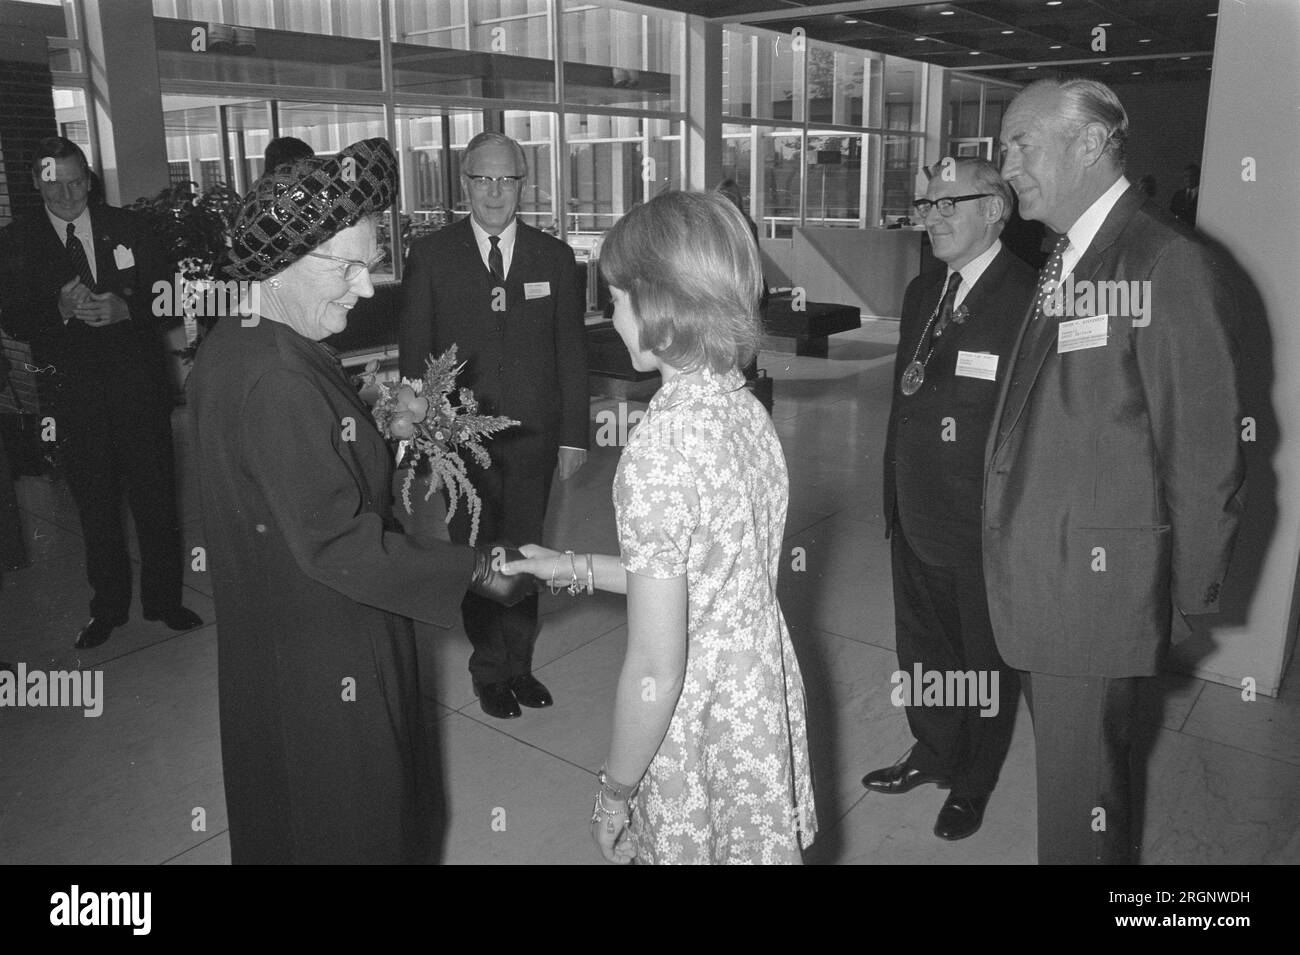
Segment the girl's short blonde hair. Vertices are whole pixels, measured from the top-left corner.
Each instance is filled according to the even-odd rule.
[[[727,199],[715,193],[668,192],[629,212],[607,234],[600,253],[600,268],[608,283],[626,293],[637,317],[640,346],[682,372],[706,367],[718,374],[748,364],[757,351],[761,330],[758,308],[763,284],[760,255],[745,217]]]

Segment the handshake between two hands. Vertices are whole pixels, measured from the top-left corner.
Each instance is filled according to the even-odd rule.
[[[512,606],[537,590],[540,581],[546,580],[551,567],[547,560],[558,553],[536,545],[525,545],[521,548],[498,542],[474,547],[475,561],[468,588],[471,592],[506,606]]]
[[[101,327],[128,320],[130,315],[126,302],[114,293],[108,292],[97,294],[92,291],[78,278],[73,278],[61,288],[58,303],[59,312],[65,323],[75,318],[92,327]]]

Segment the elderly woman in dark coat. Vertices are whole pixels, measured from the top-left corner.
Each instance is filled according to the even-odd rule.
[[[200,347],[189,382],[189,403],[196,439],[206,537],[217,612],[222,752],[233,863],[427,862],[437,827],[422,739],[413,618],[450,628],[467,586],[509,604],[524,595],[492,571],[487,547],[476,550],[404,536],[391,521],[391,453],[338,361],[320,339],[344,329],[354,302],[373,293],[368,270],[376,257],[375,217],[397,192],[397,161],[386,140],[356,142],[329,160],[311,159],[260,179],[246,199],[234,233],[229,273],[237,279],[261,281],[258,313],[220,319]]]

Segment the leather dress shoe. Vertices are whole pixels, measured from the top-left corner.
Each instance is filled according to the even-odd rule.
[[[500,719],[510,719],[519,717],[521,713],[518,703],[507,682],[498,682],[484,685],[474,684],[474,691],[479,700],[481,708],[487,715]]]
[[[88,649],[100,646],[108,640],[114,628],[123,624],[125,620],[112,620],[105,617],[97,616],[91,618],[81,630],[74,645],[78,649]]]
[[[908,761],[904,761],[898,764],[866,774],[862,779],[862,785],[869,790],[890,794],[903,794],[922,784],[933,783],[942,788],[948,787],[948,781],[942,777],[913,768]]]
[[[174,631],[186,631],[196,629],[203,626],[203,620],[196,614],[187,608],[181,606],[159,615],[144,614],[146,620],[163,622],[168,628]]]
[[[938,816],[934,829],[935,835],[946,840],[953,841],[965,838],[975,833],[980,828],[989,797],[985,795],[981,796],[964,796],[950,795],[945,802]]]
[[[523,706],[533,708],[543,708],[553,705],[553,699],[548,689],[530,673],[512,678],[508,681],[508,686],[518,703]]]

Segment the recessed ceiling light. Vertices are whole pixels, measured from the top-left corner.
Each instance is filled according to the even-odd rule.
[[[1028,66],[1027,69],[1030,70],[1035,70],[1039,67],[1035,66]]]
[[[1014,34],[1014,30],[1008,29],[1006,30],[1002,30],[1001,33],[1003,35],[1010,35]]]
[[[1047,0],[1046,5],[1051,6],[1056,6],[1061,5],[1062,0]]]
[[[970,51],[970,55],[974,56],[981,55],[981,51]]]
[[[914,38],[914,40],[918,42],[922,42],[928,39],[928,38],[923,36],[919,36]]]
[[[856,19],[846,18],[846,24],[858,24],[860,21]]]
[[[1132,71],[1131,74],[1132,76],[1142,75],[1142,71]]]
[[[1181,61],[1186,61],[1191,59],[1191,57],[1189,56],[1182,56],[1178,58]]]
[[[1215,18],[1218,16],[1217,11],[1212,13],[1208,13],[1206,17]]]
[[[1111,27],[1113,24],[1110,22],[1106,22],[1104,23],[1097,24],[1100,26],[1103,27]]]
[[[940,11],[940,15],[947,16],[955,15],[955,12],[950,10]]]
[[[1051,50],[1059,50],[1062,48],[1061,45],[1053,45],[1048,48]]]
[[[1107,66],[1111,65],[1109,61],[1104,61],[1100,64],[1103,66]]]
[[[1149,43],[1153,41],[1152,40],[1148,38],[1146,39],[1140,39],[1138,42],[1141,44]]]

